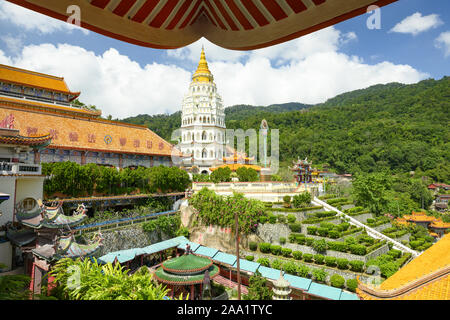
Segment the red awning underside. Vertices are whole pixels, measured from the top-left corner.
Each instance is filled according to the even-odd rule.
[[[85,28],[110,37],[141,46],[164,49],[171,49],[185,46],[203,37],[221,47],[238,50],[251,50],[265,47],[291,40],[365,13],[370,5],[375,5],[380,7],[398,0],[8,0],[8,1],[49,16],[65,21],[76,18],[73,4],[79,7],[80,25]]]

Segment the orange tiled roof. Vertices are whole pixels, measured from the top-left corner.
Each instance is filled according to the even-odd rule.
[[[432,216],[427,216],[425,212],[414,212],[413,210],[412,215],[405,215],[402,217],[408,221],[417,222],[431,222],[436,220],[436,218]]]
[[[80,150],[89,150],[101,152],[130,153],[135,154],[170,156],[173,148],[171,144],[166,141],[144,126],[132,125],[119,122],[100,119],[80,117],[33,110],[10,108],[2,105],[0,100],[0,120],[13,117],[13,128],[19,130],[19,134],[24,136],[37,135],[44,135],[49,133],[52,137],[52,141],[49,148],[58,148]]]
[[[435,299],[450,300],[450,234],[447,234],[417,257],[386,280],[377,288],[370,288],[374,292],[365,291],[366,285],[359,284],[357,291],[358,295],[364,299]],[[388,295],[388,297],[382,297],[383,293]],[[391,293],[393,298],[388,298]],[[407,287],[411,287],[410,291]]]
[[[65,83],[64,78],[58,77],[53,76],[41,73],[31,71],[17,68],[10,66],[0,64],[0,81],[38,88],[42,89],[46,89],[50,91],[56,91],[74,95],[78,96],[80,92],[71,92]]]
[[[450,228],[450,223],[446,223],[441,220],[442,219],[437,219],[437,220],[432,222],[430,226],[430,227],[435,228],[441,228],[445,229]]]
[[[7,97],[0,97],[0,103],[3,101],[7,103],[10,103],[18,105],[24,105],[34,107],[38,109],[53,111],[58,112],[64,112],[92,117],[97,117],[101,115],[101,111],[97,110],[88,110],[86,109],[67,106],[64,106],[41,102],[26,100]]]

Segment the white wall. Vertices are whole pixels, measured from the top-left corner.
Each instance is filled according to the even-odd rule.
[[[7,242],[1,242],[0,245],[0,263],[1,263],[7,266],[6,270],[4,269],[2,270],[7,271],[9,271],[12,267],[12,247],[9,241],[5,241]]]
[[[3,201],[0,205],[0,211],[3,213],[0,217],[0,226],[5,224],[10,221],[12,221],[14,205],[15,178],[14,176],[8,176],[0,175],[0,192],[2,193],[9,194],[10,196],[9,200]]]

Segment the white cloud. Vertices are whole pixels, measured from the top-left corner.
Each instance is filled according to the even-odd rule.
[[[339,49],[349,41],[355,40],[357,36],[350,33],[344,34],[332,27],[301,38],[269,48],[246,52],[241,52],[215,48],[212,44],[204,40],[180,50],[166,51],[173,60],[198,62],[202,43],[204,44],[207,58],[217,86],[226,106],[237,104],[265,105],[288,102],[319,103],[342,93],[380,83],[398,82],[405,83],[415,83],[429,76],[408,65],[399,65],[386,61],[375,64],[364,63],[362,58],[341,53]],[[115,118],[121,118],[143,114],[156,114],[181,110],[182,97],[187,92],[193,70],[187,70],[175,65],[162,64],[155,62],[142,66],[114,49],[110,49],[101,54],[96,54],[83,48],[66,44],[43,44],[25,46],[15,57],[9,57],[0,50],[0,63],[8,64],[36,71],[64,77],[71,91],[81,91],[80,101],[95,105],[102,110],[105,116],[110,114]]]
[[[9,35],[4,35],[0,37],[10,51],[15,52],[20,51],[23,45],[24,36],[22,35],[15,35],[7,34]]]
[[[42,34],[49,34],[60,31],[67,32],[71,32],[74,30],[81,30],[85,35],[89,34],[89,31],[72,24],[67,23],[41,14],[6,1],[0,1],[0,20],[6,21],[26,30],[27,31],[37,31]]]
[[[448,31],[440,34],[438,38],[435,41],[435,46],[438,48],[443,48],[445,52],[445,57],[446,57],[450,56],[450,31]]]
[[[0,63],[11,64],[17,67],[64,77],[69,89],[73,91],[81,91],[80,100],[86,103],[95,105],[102,110],[104,116],[110,115],[121,118],[141,114],[153,114],[178,111],[185,91],[190,80],[190,73],[176,66],[153,63],[142,67],[136,62],[131,60],[126,56],[120,54],[117,50],[112,48],[99,55],[80,47],[66,44],[60,44],[56,46],[52,44],[27,45],[17,57],[7,58],[0,50]]]
[[[437,14],[431,14],[426,16],[422,16],[422,13],[417,12],[412,15],[406,18],[392,28],[390,32],[404,33],[408,33],[414,35],[414,36],[433,28],[435,28],[443,24],[442,20],[441,20]]]

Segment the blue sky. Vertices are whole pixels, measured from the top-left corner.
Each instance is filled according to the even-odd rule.
[[[367,87],[374,84],[392,82],[413,83],[430,77],[437,79],[449,74],[450,66],[450,0],[401,0],[381,9],[381,30],[368,30],[366,22],[371,14],[360,16],[307,36],[269,48],[248,52],[231,51],[220,48],[203,39],[185,48],[174,50],[156,50],[132,45],[91,32],[74,29],[66,24],[0,0],[0,63],[7,64],[64,77],[71,90],[83,92],[80,98],[83,102],[96,105],[107,115],[120,118],[145,113],[149,114],[168,113],[180,110],[182,97],[187,91],[191,75],[198,61],[201,45],[205,46],[206,55],[220,93],[226,106],[242,103],[264,105],[294,101],[309,103],[318,103],[344,92]]]

